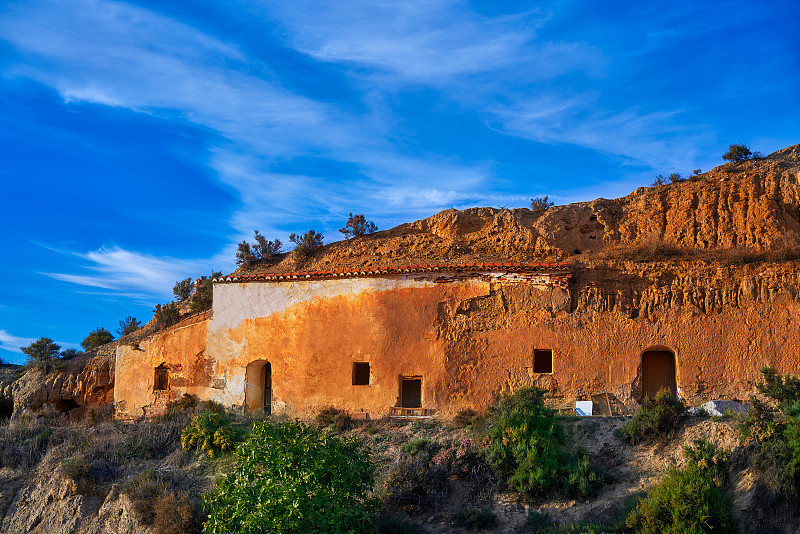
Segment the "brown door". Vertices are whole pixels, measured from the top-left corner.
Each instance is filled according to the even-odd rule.
[[[401,381],[401,406],[407,408],[421,408],[421,378],[403,378]]]
[[[267,414],[271,413],[271,366],[270,362],[263,360],[257,360],[249,364],[246,369],[245,394],[245,409],[249,411],[264,409]]]
[[[674,395],[677,395],[676,378],[676,367],[674,354],[669,351],[652,350],[642,353],[642,396],[647,397],[654,398],[660,389],[665,388]]]

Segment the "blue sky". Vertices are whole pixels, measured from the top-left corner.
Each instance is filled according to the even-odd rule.
[[[0,359],[23,363],[19,347],[45,335],[74,348],[97,325],[113,331],[127,314],[149,321],[154,304],[169,301],[174,281],[216,270],[233,271],[236,244],[255,230],[287,242],[288,234],[314,228],[334,242],[349,212],[363,213],[382,230],[453,207],[490,206],[526,207],[532,196],[547,195],[558,203],[622,196],[662,174],[712,168],[730,143],[742,142],[764,153],[800,142],[800,33],[800,4],[794,1],[730,2],[468,2],[440,0],[309,2],[301,0],[266,2],[5,1],[0,6],[0,139],[2,197],[0,245]]]

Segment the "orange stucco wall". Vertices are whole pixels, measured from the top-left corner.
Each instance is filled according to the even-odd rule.
[[[800,303],[778,294],[765,302],[752,300],[705,314],[690,306],[662,306],[643,318],[613,310],[576,309],[576,290],[538,284],[508,283],[480,276],[440,285],[423,276],[417,278],[314,282],[217,284],[213,319],[159,334],[142,343],[138,349],[122,346],[117,350],[116,404],[119,414],[134,416],[158,410],[165,397],[177,398],[185,392],[241,409],[244,403],[246,366],[257,359],[270,361],[272,372],[272,412],[306,417],[329,405],[374,417],[384,415],[398,402],[401,376],[422,376],[422,406],[452,413],[463,407],[484,408],[496,394],[532,384],[547,388],[566,404],[594,394],[609,393],[631,405],[639,393],[641,353],[651,347],[664,347],[676,353],[678,391],[694,405],[710,398],[748,398],[763,366],[772,365],[780,372],[800,373]],[[553,349],[553,374],[533,373],[533,350]],[[152,392],[154,368],[163,363],[170,365],[170,391],[166,393]],[[370,362],[370,385],[352,385],[352,362]]]

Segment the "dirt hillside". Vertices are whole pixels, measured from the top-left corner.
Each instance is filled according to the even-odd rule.
[[[245,273],[338,269],[443,262],[520,261],[541,261],[590,258],[633,246],[664,244],[681,249],[706,251],[737,250],[760,252],[791,249],[800,245],[800,146],[795,145],[758,159],[722,165],[704,174],[676,183],[653,187],[643,187],[622,198],[597,200],[553,207],[540,214],[527,209],[472,208],[463,210],[450,209],[427,218],[363,237],[332,243],[324,247],[303,264],[298,265],[292,254],[282,255],[277,263],[264,262],[239,271]]]

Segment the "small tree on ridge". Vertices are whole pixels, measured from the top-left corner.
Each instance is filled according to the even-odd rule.
[[[49,371],[60,350],[61,346],[57,344],[51,339],[47,337],[42,337],[26,347],[20,347],[23,353],[27,355],[29,364],[42,369],[45,371]]]
[[[374,233],[377,231],[377,226],[371,221],[366,221],[364,214],[353,215],[351,212],[345,227],[339,230],[345,237],[347,239],[354,237],[358,237]]]

